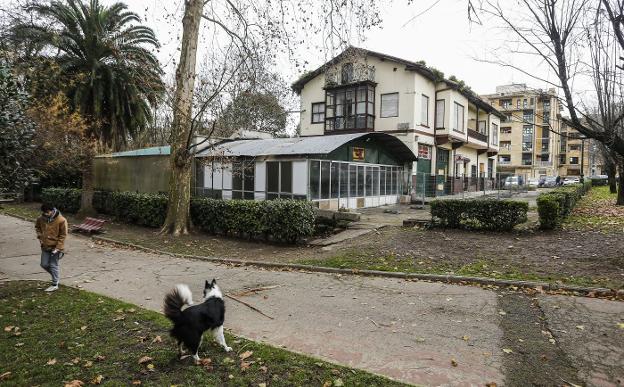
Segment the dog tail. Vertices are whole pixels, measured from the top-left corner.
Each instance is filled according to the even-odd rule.
[[[184,305],[191,305],[193,304],[191,291],[187,285],[182,284],[178,284],[169,292],[165,296],[163,309],[165,316],[174,322],[179,319],[182,311],[181,310]]]

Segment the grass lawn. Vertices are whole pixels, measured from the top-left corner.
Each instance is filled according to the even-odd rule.
[[[615,232],[624,233],[624,206],[615,206],[617,194],[609,192],[609,186],[599,186],[592,188],[586,196],[582,198],[575,208],[570,216],[566,220],[563,226],[564,228],[574,230],[597,230],[607,232]]]
[[[161,314],[99,295],[63,286],[56,293],[48,294],[41,290],[48,284],[29,281],[0,283],[0,322],[2,338],[0,342],[0,384],[10,386],[35,385],[62,385],[78,380],[85,384],[120,385],[132,385],[289,386],[352,386],[398,386],[402,384],[374,375],[321,361],[229,335],[226,340],[235,350],[227,354],[211,340],[205,340],[200,353],[204,363],[195,366],[190,358],[179,362],[173,340],[167,335],[171,323]],[[73,386],[83,385],[75,381]]]

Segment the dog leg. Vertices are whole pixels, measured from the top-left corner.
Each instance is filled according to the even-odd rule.
[[[180,359],[183,359],[184,352],[183,348],[183,344],[182,341],[178,341],[178,354]]]
[[[199,350],[201,346],[203,339],[203,334],[200,338],[199,343],[195,351],[195,353],[193,356],[194,361],[199,364],[200,358],[198,355]]]
[[[217,342],[223,347],[226,352],[229,352],[233,349],[227,345],[224,337],[223,326],[221,326],[213,330],[213,334]]]

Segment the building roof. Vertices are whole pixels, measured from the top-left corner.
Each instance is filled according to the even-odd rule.
[[[341,61],[346,56],[353,53],[371,56],[405,65],[405,70],[417,72],[427,78],[434,82],[444,82],[450,87],[456,90],[480,108],[499,117],[503,120],[506,116],[488,103],[479,97],[476,93],[453,80],[444,78],[442,74],[422,63],[407,60],[382,53],[358,47],[350,46],[347,49],[315,70],[304,74],[296,81],[292,84],[292,88],[298,95],[307,83],[319,75],[326,71],[326,69]]]
[[[417,158],[411,150],[400,140],[396,137],[382,132],[366,132],[364,133],[357,133],[286,138],[238,140],[223,142],[215,146],[211,149],[207,149],[198,153],[197,157],[246,157],[281,156],[326,155],[346,144],[357,139],[373,139],[386,147],[391,154],[401,161],[415,161]]]
[[[133,150],[101,155],[95,157],[128,157],[145,156],[168,155],[170,154],[170,146],[159,146],[157,147],[152,147]]]

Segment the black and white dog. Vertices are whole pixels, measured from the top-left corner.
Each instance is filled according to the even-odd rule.
[[[164,314],[175,324],[169,333],[177,340],[180,359],[184,359],[182,344],[190,350],[195,361],[199,361],[198,351],[205,331],[210,330],[219,344],[228,352],[232,350],[225,342],[223,327],[225,308],[222,294],[214,279],[210,283],[206,280],[204,291],[204,300],[201,304],[193,305],[192,294],[188,286],[183,284],[176,285],[164,298]],[[184,305],[190,305],[186,309],[182,310]]]

